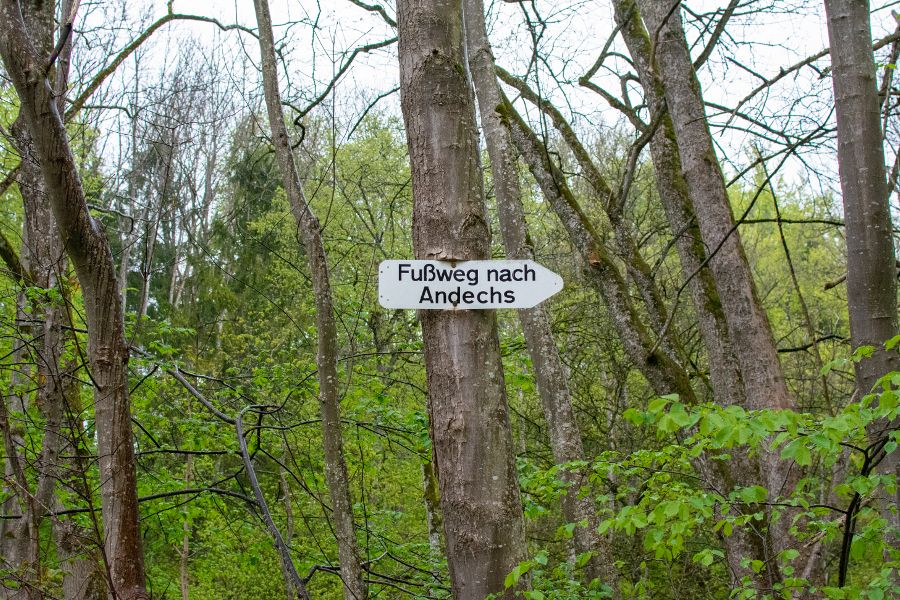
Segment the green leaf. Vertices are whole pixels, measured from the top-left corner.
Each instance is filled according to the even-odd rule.
[[[640,425],[644,423],[645,419],[644,413],[634,408],[629,408],[624,411],[623,416],[626,420],[635,425]]]
[[[589,562],[593,555],[593,551],[587,551],[577,555],[575,563],[576,568],[581,568],[585,566]]]
[[[532,567],[531,561],[523,561],[516,566],[506,577],[504,583],[506,589],[511,588],[518,584],[519,581],[523,575],[529,572]]]
[[[576,523],[567,523],[557,528],[557,537],[564,539],[570,539],[573,537],[574,531],[577,525]]]
[[[652,399],[648,405],[648,412],[653,413],[658,413],[664,410],[667,405],[670,401],[673,401],[673,397],[671,395],[667,395]],[[674,398],[677,399],[677,396]]]
[[[786,562],[789,562],[797,558],[800,554],[798,550],[792,548],[782,551],[780,554],[781,559]]]
[[[739,497],[746,503],[758,503],[763,502],[767,499],[768,495],[767,489],[761,486],[756,485],[740,489]]]
[[[781,453],[781,457],[785,459],[793,459],[799,466],[808,466],[812,463],[811,454],[805,443],[805,439],[799,438],[794,440],[785,446]]]
[[[853,353],[851,359],[855,362],[859,362],[865,358],[869,358],[873,355],[875,351],[875,346],[864,345],[858,347]]]

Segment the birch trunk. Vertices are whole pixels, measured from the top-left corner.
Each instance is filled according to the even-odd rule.
[[[345,600],[360,600],[368,596],[355,531],[347,470],[342,445],[337,367],[338,348],[337,335],[327,261],[318,220],[312,212],[304,194],[293,155],[281,105],[271,19],[267,0],[253,0],[258,22],[264,92],[273,144],[282,176],[285,191],[307,253],[315,299],[318,341],[317,362],[325,460],[325,471],[333,512]]]
[[[430,429],[437,469],[453,597],[465,600],[480,600],[492,592],[512,599],[514,590],[504,590],[504,577],[524,558],[524,527],[494,311],[421,311],[427,380]],[[401,105],[406,128],[413,178],[413,235],[416,258],[449,261],[490,258],[490,232],[486,217],[480,168],[474,108],[466,78],[460,0],[402,0],[398,6]]]

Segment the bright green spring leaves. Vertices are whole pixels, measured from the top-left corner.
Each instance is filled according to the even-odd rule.
[[[891,587],[891,572],[897,568],[900,552],[889,547],[890,528],[888,522],[896,489],[896,476],[877,468],[897,450],[900,434],[892,425],[900,416],[900,372],[884,375],[872,392],[829,417],[784,410],[749,411],[737,406],[702,405],[686,406],[674,395],[652,399],[644,410],[629,408],[623,416],[636,427],[654,431],[661,445],[628,453],[604,452],[590,466],[593,490],[608,489],[611,493],[596,498],[603,517],[597,530],[603,535],[632,541],[641,559],[636,569],[620,563],[618,572],[628,574],[618,583],[622,597],[629,598],[653,597],[656,583],[667,572],[694,572],[704,579],[705,593],[738,598],[792,598],[811,593],[811,597],[875,599],[896,597],[900,589]],[[608,590],[595,581],[588,587],[577,582],[584,557],[550,566],[543,550],[511,572],[506,585],[512,588],[526,575],[532,578],[533,591],[522,593],[531,598],[606,598]],[[735,562],[746,575],[735,585],[731,584],[723,540],[742,532],[761,532],[778,525],[788,529],[789,546],[766,561],[742,557]],[[523,488],[548,503],[566,492],[557,477],[560,466],[544,471],[522,464]],[[763,482],[767,468],[794,472],[792,489],[770,490],[761,484],[740,485],[742,469],[761,464]],[[812,548],[824,552],[826,585],[810,583],[804,570]],[[755,574],[763,578],[770,572],[779,573],[770,589],[759,589]],[[585,523],[562,525],[556,535],[564,540]],[[860,348],[847,362],[860,361],[873,354],[870,348]],[[737,474],[729,487],[715,473],[730,472]],[[846,554],[846,581],[840,586],[841,554]],[[888,351],[896,350],[900,337],[887,343]],[[586,464],[565,465],[565,469],[582,470]],[[532,508],[532,519],[541,513]]]

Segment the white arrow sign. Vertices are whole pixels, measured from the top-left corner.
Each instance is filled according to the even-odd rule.
[[[530,260],[493,260],[456,262],[427,260],[386,260],[379,264],[379,302],[384,308],[401,309],[467,309],[530,308],[562,290],[563,282],[561,276]]]

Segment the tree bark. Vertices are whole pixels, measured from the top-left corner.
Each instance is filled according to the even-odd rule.
[[[327,261],[319,223],[312,211],[304,194],[294,159],[281,105],[271,19],[267,0],[254,0],[258,24],[264,91],[273,144],[282,176],[285,191],[305,247],[310,269],[316,309],[318,344],[316,359],[318,372],[320,405],[322,420],[326,478],[332,504],[345,600],[360,600],[368,596],[355,531],[347,470],[343,451],[340,416],[337,365],[338,352],[337,335]]]
[[[640,0],[639,4],[648,29],[656,35],[655,62],[649,67],[659,73],[681,160],[684,177],[704,243],[710,250],[720,248],[709,264],[715,278],[733,346],[741,372],[748,408],[790,408],[794,405],[786,385],[768,318],[757,296],[755,283],[738,233],[734,226],[734,219],[722,172],[714,148],[706,117],[702,94],[685,40],[680,7],[673,10],[670,0]]]
[[[482,0],[464,0],[463,5],[467,60],[475,90],[490,162],[501,232],[507,259],[533,259],[534,255],[527,231],[514,147],[496,109],[502,102],[496,75],[494,58],[487,33]],[[547,310],[540,306],[518,311],[548,429],[555,462],[561,464],[584,460],[581,435],[574,413],[568,382],[568,374],[554,339]],[[569,487],[562,499],[563,514],[568,523],[579,523],[574,532],[573,541],[577,553],[592,552],[585,571],[588,580],[597,578],[615,590],[617,577],[610,549],[604,539],[597,533],[598,519],[593,498],[579,494],[583,473],[564,469],[562,476]]]
[[[128,348],[125,340],[122,310],[111,252],[105,236],[89,214],[76,165],[53,91],[46,75],[46,56],[32,43],[18,0],[3,0],[0,9],[0,54],[20,99],[20,114],[33,140],[35,153],[40,163],[47,195],[64,245],[72,261],[82,287],[88,325],[88,352],[94,388],[94,397],[106,551],[109,561],[114,595],[123,600],[146,598],[143,558],[140,534],[126,367],[128,358]]]
[[[492,592],[512,599],[514,590],[504,590],[504,578],[524,557],[524,527],[494,311],[421,311],[428,393],[430,429],[436,461],[453,597],[480,600]],[[490,230],[487,222],[478,152],[474,107],[466,77],[460,0],[402,0],[398,5],[401,106],[406,127],[413,179],[413,235],[416,258],[455,261],[490,258]]]
[[[693,275],[688,286],[707,356],[710,372],[710,384],[715,400],[722,405],[745,404],[744,386],[731,339],[718,288],[709,266],[703,266],[708,256],[696,221],[695,212],[682,171],[681,161],[671,117],[666,111],[663,87],[656,72],[650,67],[651,41],[636,10],[634,0],[615,0],[615,20],[628,49],[644,90],[645,101],[651,115],[659,115],[660,121],[658,129],[648,143],[654,170],[656,188],[676,241],[675,245],[685,277]]]
[[[838,144],[838,161],[844,210],[847,251],[847,289],[852,347],[870,345],[879,348],[898,331],[896,268],[890,210],[885,171],[871,33],[868,0],[825,0],[832,60]],[[872,358],[856,363],[857,385],[861,394],[869,393],[879,377],[889,371],[900,369],[897,352],[876,351]]]
[[[600,243],[584,216],[580,215],[573,195],[558,169],[547,157],[535,135],[507,101],[504,111],[508,114],[512,135],[549,203],[564,224],[573,242],[587,262],[587,274],[606,302],[628,357],[643,374],[657,394],[678,393],[682,401],[690,404],[696,402],[696,396],[688,381],[687,374],[662,347],[654,347],[635,309],[630,303],[622,277],[600,248]],[[760,575],[741,564],[744,557],[753,557],[769,562],[771,555],[766,535],[738,528],[733,535],[723,541],[728,551],[728,559],[734,581],[740,581],[745,575],[751,577],[760,589],[770,589],[779,578],[773,566]],[[735,451],[733,461],[727,465],[720,462],[698,461],[695,466],[705,481],[726,493],[739,485],[752,485],[764,479],[758,462]]]
[[[600,236],[581,209],[563,174],[551,160],[544,146],[504,95],[501,115],[508,126],[512,138],[554,212],[566,230],[573,245],[584,261],[586,275],[603,299],[622,343],[625,354],[636,368],[640,370],[657,394],[677,393],[686,404],[696,403],[696,398],[687,373],[663,345],[655,344],[637,309],[632,301],[626,281],[604,246]]]
[[[722,315],[727,326],[727,335],[707,344],[711,361],[720,356],[714,391],[717,402],[724,404],[740,402],[748,409],[792,408],[795,404],[787,389],[767,315],[757,297],[755,283],[736,228],[724,179],[713,147],[700,87],[685,39],[680,10],[664,0],[639,0],[640,10],[632,0],[616,0],[616,16],[641,79],[648,105],[662,111],[660,127],[651,150],[658,176],[670,178],[669,200],[664,200],[673,228],[682,220],[695,220],[707,252],[716,252],[708,263],[714,282],[703,282],[705,306],[709,314],[704,339],[722,335]],[[768,589],[781,578],[776,563],[767,558],[794,545],[789,514],[776,519],[770,519],[767,535],[746,531],[724,541],[733,578],[752,577],[758,589]],[[729,490],[735,485],[764,484],[773,496],[789,493],[798,476],[797,470],[773,452],[763,451],[759,459],[738,453],[729,469],[713,464],[711,473]],[[739,564],[749,554],[767,562],[766,571],[756,574]],[[674,191],[690,195],[685,201],[671,195]],[[742,382],[742,389],[726,388]]]
[[[613,231],[616,244],[614,251],[623,264],[625,271],[637,289],[648,317],[649,325],[661,332],[668,319],[668,312],[663,296],[650,265],[643,256],[632,233],[632,225],[626,217],[624,210],[626,199],[621,196],[622,191],[614,191],[595,164],[589,153],[558,109],[531,89],[525,81],[514,77],[499,67],[497,72],[501,80],[512,87],[551,119],[555,127],[570,150],[595,197],[599,202],[608,221],[603,224]],[[659,344],[666,352],[684,363],[684,350],[674,337],[665,332]]]
[[[860,396],[870,393],[878,378],[891,371],[900,370],[900,355],[895,351],[884,351],[883,343],[898,333],[896,269],[889,198],[885,173],[885,164],[874,58],[872,49],[869,1],[865,0],[825,0],[831,53],[837,127],[838,162],[844,211],[847,252],[847,292],[852,348],[866,345],[876,347],[874,355],[855,364],[857,390]],[[878,467],[883,473],[900,475],[900,463],[895,452],[886,457]],[[900,515],[884,510],[896,532],[900,528]],[[900,488],[895,497],[895,506],[900,505]]]

